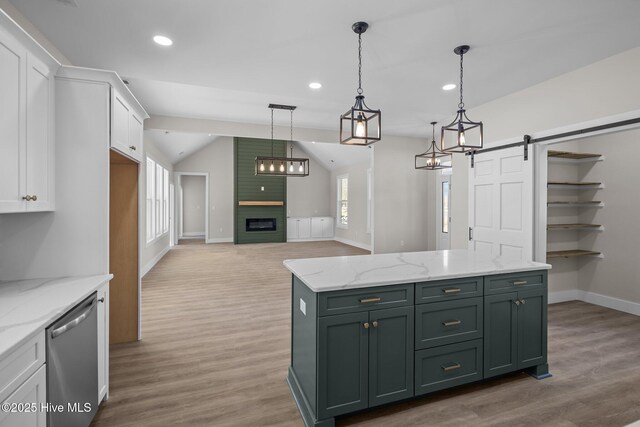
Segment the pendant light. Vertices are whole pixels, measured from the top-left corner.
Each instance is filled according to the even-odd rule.
[[[438,147],[435,140],[435,126],[438,122],[431,122],[432,128],[432,140],[427,150],[423,153],[415,155],[415,169],[431,170],[450,169],[451,167],[451,154],[441,151]]]
[[[362,86],[362,35],[368,28],[368,23],[364,22],[357,22],[352,25],[352,29],[358,36],[358,85],[357,94],[354,106],[352,107],[340,117],[340,144],[367,146],[381,140],[381,111],[371,109],[365,104]]]
[[[301,177],[309,175],[309,158],[293,158],[293,111],[298,107],[294,106],[277,104],[269,104],[268,108],[271,110],[271,156],[257,156],[255,159],[255,175],[280,176],[293,176]],[[291,157],[283,156],[274,156],[274,109],[290,110],[290,143]]]
[[[462,45],[454,48],[454,53],[460,56],[460,99],[457,114],[454,120],[449,125],[441,127],[441,147],[442,151],[453,153],[463,153],[478,150],[483,147],[483,126],[482,122],[473,122],[467,117],[463,99],[463,58],[470,48],[468,45]]]

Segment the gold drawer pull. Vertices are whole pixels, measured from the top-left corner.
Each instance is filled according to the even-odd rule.
[[[460,320],[453,320],[451,321],[445,321],[441,323],[446,327],[453,326],[454,326],[462,324],[462,321]]]
[[[382,300],[382,298],[378,297],[375,297],[371,298],[362,298],[358,301],[363,304],[370,303],[374,303],[381,302]]]
[[[527,280],[521,280],[517,281],[511,281],[512,285],[526,285],[528,283]]]
[[[442,370],[445,372],[453,371],[462,367],[462,365],[458,363],[453,364],[448,366],[442,366]]]
[[[462,291],[461,290],[460,288],[443,288],[442,291],[446,294],[454,293],[458,293]]]

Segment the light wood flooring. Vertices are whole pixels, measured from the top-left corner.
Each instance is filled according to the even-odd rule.
[[[335,242],[248,245],[180,245],[171,250],[143,280],[143,342],[111,346],[110,399],[99,410],[92,426],[304,426],[285,382],[290,356],[290,276],[281,263],[286,258],[360,254],[365,251]],[[538,381],[524,374],[516,374],[438,393],[412,401],[388,406],[337,420],[337,426],[621,426],[640,419],[640,317],[626,314],[580,302],[570,302],[549,306],[549,361],[553,378]]]

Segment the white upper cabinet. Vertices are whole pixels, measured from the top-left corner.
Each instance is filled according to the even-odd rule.
[[[54,85],[53,76],[59,65],[56,61],[4,15],[0,15],[0,213],[7,213],[54,210],[54,108]]]
[[[143,151],[143,120],[131,107],[127,101],[118,90],[112,87],[111,92],[111,147],[121,153],[139,163],[142,161]]]

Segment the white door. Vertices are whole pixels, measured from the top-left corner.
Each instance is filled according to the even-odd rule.
[[[526,260],[532,260],[533,238],[533,159],[524,162],[522,146],[509,149],[500,150],[475,156],[475,167],[469,171],[469,248],[478,251],[487,252],[493,255]]]
[[[436,234],[437,238],[436,245],[436,250],[446,250],[450,249],[450,224],[451,214],[450,210],[451,190],[451,175],[439,174],[437,178],[436,215]]]

